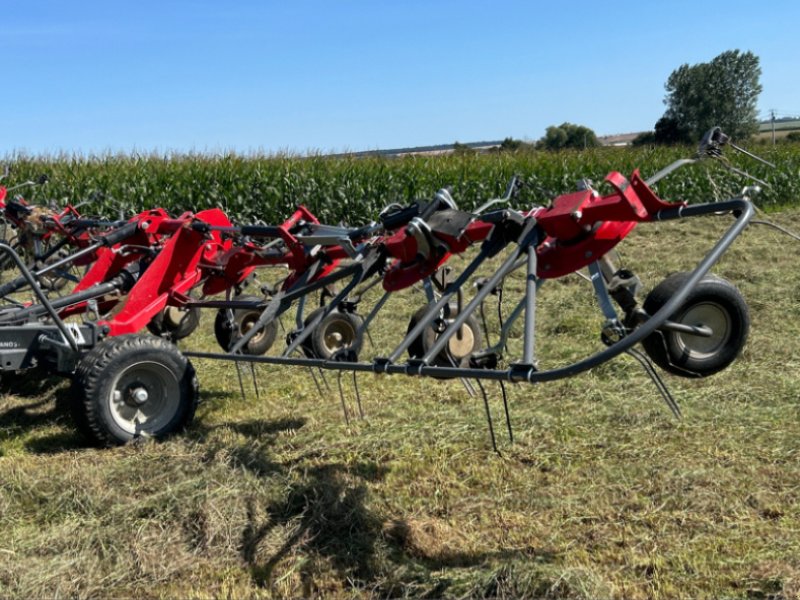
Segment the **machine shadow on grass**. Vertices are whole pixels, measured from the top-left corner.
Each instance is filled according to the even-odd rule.
[[[285,576],[286,562],[296,556],[300,590],[293,590],[303,596],[312,596],[327,588],[325,582],[317,580],[320,563],[327,566],[342,587],[369,591],[379,596],[391,597],[410,593],[423,597],[440,597],[450,586],[450,581],[435,572],[445,569],[478,567],[490,562],[506,563],[535,556],[539,562],[553,562],[554,555],[534,548],[514,549],[496,552],[471,552],[450,548],[442,549],[434,542],[431,548],[420,548],[414,532],[416,526],[401,518],[391,518],[368,508],[369,484],[382,482],[390,468],[368,460],[351,462],[319,462],[325,458],[314,452],[286,461],[279,461],[268,451],[254,449],[250,443],[226,451],[237,463],[259,477],[285,476],[289,482],[280,498],[260,504],[256,497],[248,499],[246,507],[246,525],[241,533],[239,553],[255,587],[270,589]],[[275,421],[251,421],[218,425],[206,429],[228,428],[244,436],[260,439],[300,428],[305,424],[305,419],[283,419]],[[268,539],[280,545],[264,547]],[[290,477],[302,472],[302,478]],[[281,542],[275,541],[278,530]]]
[[[24,443],[25,448],[31,452],[44,454],[60,452],[88,447],[88,442],[73,428],[71,410],[72,394],[69,386],[61,378],[49,377],[42,371],[37,371],[18,378],[7,378],[0,382],[0,441],[12,439],[16,437],[27,438],[38,428],[64,425],[68,429],[26,439]],[[9,401],[9,396],[17,397]]]

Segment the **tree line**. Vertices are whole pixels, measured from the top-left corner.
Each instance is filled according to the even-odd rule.
[[[737,49],[724,52],[707,62],[692,65],[683,64],[672,72],[665,83],[666,95],[664,99],[666,110],[654,125],[653,130],[641,134],[632,141],[633,145],[669,145],[697,142],[710,127],[719,126],[736,140],[746,139],[758,131],[757,100],[762,88],[760,81],[761,71],[759,57],[749,51],[743,52]],[[507,138],[493,151],[504,152],[531,149],[551,150],[592,148],[600,145],[595,132],[587,126],[565,122],[560,125],[547,127],[543,137],[533,143]],[[472,152],[468,146],[455,143],[455,153]]]

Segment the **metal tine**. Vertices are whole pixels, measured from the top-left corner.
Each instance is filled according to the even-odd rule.
[[[776,168],[776,165],[771,162],[756,155],[748,151],[729,141],[728,144],[735,149],[751,158],[752,158],[772,168]]]
[[[349,416],[344,397],[341,380],[342,380],[342,371],[338,371],[337,376],[338,388],[342,407],[346,425],[349,426],[350,424]]]
[[[460,380],[465,389],[469,396],[474,398],[476,396],[476,392],[470,381],[467,379],[462,377]],[[456,366],[458,365],[453,365]]]
[[[479,309],[481,321],[483,328],[487,346],[491,348],[490,336],[484,308],[484,302],[481,302],[480,307],[480,311]]]
[[[679,406],[663,381],[648,358],[636,349],[631,348],[625,352],[634,358],[640,363],[655,385],[665,402],[677,419],[682,419],[682,414]]]
[[[366,334],[372,348],[376,348],[374,341],[371,335],[371,333],[369,327],[364,327],[366,328],[364,330]]]
[[[771,187],[770,184],[754,176],[743,170],[737,168],[728,163],[722,162],[723,166],[728,170],[735,173],[752,180],[766,187]]]
[[[504,381],[500,380],[499,382],[502,394],[504,408],[506,419],[507,428],[509,436],[510,443],[514,444],[514,439],[513,432],[510,415],[507,392]]]
[[[470,381],[466,378],[462,377],[459,379],[469,396],[473,398],[476,396],[476,392]],[[452,354],[449,347],[445,347],[446,356],[448,360],[453,367],[457,367],[459,366]]]
[[[493,449],[497,454],[498,456],[502,456],[497,446],[491,413],[487,394],[484,387],[479,379],[475,380],[481,391],[485,408],[488,425]]]
[[[502,305],[503,301],[503,287],[501,286],[498,291],[497,302],[497,311],[500,329],[501,331],[505,325],[505,320],[503,314],[503,309]]]
[[[312,367],[308,367],[309,373],[310,373],[315,384],[318,390],[321,399],[324,396],[322,388],[320,385],[315,373],[314,369]]]
[[[239,383],[241,396],[243,401],[246,401],[246,398],[241,371],[240,362],[238,361],[234,361],[236,368],[238,380]],[[233,311],[229,309],[227,312],[227,317],[232,320]],[[226,299],[230,301],[231,295],[231,290],[227,290],[226,295]],[[233,339],[230,341],[231,347],[235,343]],[[256,391],[257,397],[259,393]],[[255,376],[254,378],[254,385],[255,383]],[[230,350],[230,347],[227,349]]]
[[[255,367],[255,363],[251,362],[249,363],[250,367],[253,384],[254,389],[257,400],[260,400],[260,395],[257,380]]]
[[[329,393],[331,390],[331,388],[327,380],[325,373],[321,367],[317,367],[322,380],[324,384],[328,391]]]
[[[237,373],[242,399],[244,401],[246,400],[246,396],[244,388],[243,383],[239,361],[234,361],[236,366]]]
[[[365,417],[361,401],[360,392],[358,387],[357,378],[357,372],[352,370],[352,375],[357,404],[359,412],[360,418],[363,420]]]

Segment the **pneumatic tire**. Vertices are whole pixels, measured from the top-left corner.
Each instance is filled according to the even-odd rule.
[[[173,344],[162,338],[135,334],[110,338],[100,343],[81,360],[73,378],[72,391],[76,425],[95,443],[102,446],[122,445],[138,437],[162,438],[184,429],[193,419],[199,400],[199,387],[193,365]]]
[[[198,328],[200,321],[200,309],[196,307],[194,308],[180,308],[172,306],[167,306],[155,315],[147,325],[147,329],[155,335],[165,338],[170,341],[175,342],[191,335]]]
[[[214,325],[214,331],[217,342],[224,351],[229,351],[238,340],[251,330],[262,314],[261,309],[241,308],[232,310],[232,320],[229,309],[220,309],[217,313]],[[245,345],[242,349],[242,353],[257,356],[264,355],[271,347],[276,339],[277,331],[277,319],[265,325]],[[235,301],[252,301],[256,302],[263,301],[265,298],[249,295],[234,297]]]
[[[449,367],[460,366],[462,360],[468,357],[474,352],[482,349],[483,342],[481,329],[474,317],[470,315],[461,327],[460,331],[450,338],[447,345],[439,354],[435,356],[432,363],[434,366]],[[408,350],[409,355],[413,358],[422,358],[433,346],[440,334],[432,323],[413,341]],[[423,306],[412,317],[407,328],[408,335],[431,307]],[[445,327],[449,326],[455,319],[457,315],[457,304],[449,304],[449,315],[442,324]]]
[[[749,330],[750,320],[747,304],[738,289],[729,281],[713,275],[706,275],[689,294],[681,306],[668,319],[686,325],[710,327],[713,335],[706,337],[662,329],[656,331],[642,341],[646,353],[660,367],[673,374],[685,377],[705,377],[723,370],[737,358],[745,344]],[[650,315],[655,314],[683,285],[690,275],[687,271],[670,275],[649,293],[642,307]]]
[[[309,336],[301,345],[305,354],[310,358],[318,358],[329,360],[342,350],[347,350],[352,353],[353,358],[356,359],[363,345],[363,335],[358,334],[363,321],[362,317],[352,312],[344,312],[337,310],[333,310],[317,325]],[[305,321],[305,327],[310,325],[325,308],[320,307],[309,314]]]

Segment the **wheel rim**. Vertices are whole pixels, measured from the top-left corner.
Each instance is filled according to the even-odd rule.
[[[176,307],[170,306],[165,309],[164,320],[171,328],[176,329],[182,324],[183,320],[188,314],[188,310]]]
[[[726,345],[732,334],[732,324],[728,311],[716,303],[706,302],[693,305],[680,316],[679,322],[686,325],[711,328],[712,333],[710,337],[680,333],[676,334],[677,345],[682,354],[694,359],[700,360],[707,359],[715,355]]]
[[[261,314],[257,312],[253,312],[248,314],[241,320],[240,331],[240,336],[243,336],[249,332],[256,324]],[[248,343],[248,345],[259,344],[266,334],[266,326],[260,329]]]
[[[145,432],[157,432],[163,429],[172,421],[180,406],[180,386],[176,375],[168,368],[157,362],[147,361],[132,364],[119,373],[113,380],[109,401],[111,415],[115,423],[130,435]]]
[[[461,359],[468,355],[474,350],[475,338],[472,328],[464,323],[460,328],[448,341],[448,347],[451,355],[456,359]]]
[[[332,319],[324,325],[325,328],[322,337],[323,349],[329,356],[343,348],[351,346],[355,338],[356,333],[355,329],[351,323],[344,319],[336,317]]]

